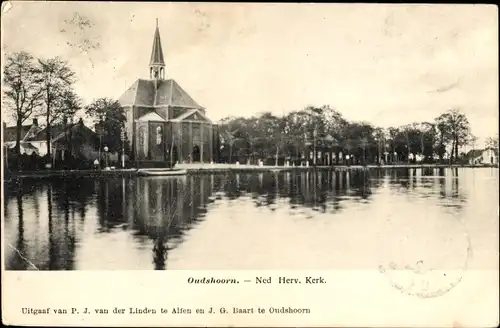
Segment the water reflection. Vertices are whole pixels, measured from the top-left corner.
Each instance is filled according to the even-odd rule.
[[[248,210],[236,213],[235,219],[260,216],[259,208],[271,213],[278,212],[308,220],[321,218],[338,219],[350,216],[355,223],[354,211],[374,203],[389,202],[397,195],[405,195],[405,202],[460,210],[467,202],[470,184],[464,187],[460,185],[469,171],[454,169],[407,169],[397,170],[378,169],[367,171],[334,172],[330,171],[306,172],[193,175],[174,178],[137,178],[93,179],[82,178],[62,179],[20,179],[5,187],[5,242],[9,249],[6,253],[6,268],[13,270],[74,270],[90,268],[101,269],[167,269],[176,249],[185,247],[196,239],[191,231],[202,233],[205,219],[215,222],[219,217],[209,216],[225,206],[239,206]],[[233,233],[220,225],[218,231],[221,239]],[[317,249],[304,249],[304,253],[318,253]],[[312,229],[318,234],[322,233],[320,227]],[[244,204],[252,204],[255,210],[250,209]],[[264,231],[267,225],[259,223]],[[353,225],[353,231],[360,229]]]

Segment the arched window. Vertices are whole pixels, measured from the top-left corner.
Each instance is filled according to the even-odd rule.
[[[162,130],[160,126],[159,125],[156,129],[156,144],[159,145],[162,143]]]

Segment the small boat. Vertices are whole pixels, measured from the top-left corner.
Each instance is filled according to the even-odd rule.
[[[187,170],[183,169],[178,169],[158,168],[150,168],[146,169],[139,169],[137,172],[138,175],[143,176],[174,176],[185,175],[187,174]]]

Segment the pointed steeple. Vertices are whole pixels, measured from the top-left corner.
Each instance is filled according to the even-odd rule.
[[[156,28],[154,36],[152,49],[150,63],[149,65],[150,69],[150,79],[165,79],[165,66],[160,36],[158,24],[158,19],[156,19]]]

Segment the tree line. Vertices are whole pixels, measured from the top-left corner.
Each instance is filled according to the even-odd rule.
[[[417,122],[397,127],[383,128],[375,126],[367,122],[350,122],[337,110],[329,106],[316,107],[310,106],[302,110],[294,111],[282,116],[277,116],[269,112],[250,117],[227,117],[220,121],[221,143],[221,157],[229,163],[244,158],[250,163],[257,163],[258,159],[273,159],[276,166],[280,160],[289,160],[295,163],[310,161],[323,164],[362,164],[389,162],[396,163],[416,161],[432,163],[437,161],[455,163],[466,156],[458,151],[466,145],[474,149],[477,138],[472,135],[467,117],[459,109],[451,109],[428,122]],[[498,137],[488,139],[491,146],[498,150]]]
[[[446,157],[451,164],[465,157],[458,150],[469,145],[473,150],[477,139],[472,135],[467,117],[459,109],[451,109],[428,122],[416,122],[398,127],[382,128],[366,122],[350,122],[337,110],[328,106],[317,107],[312,106],[277,117],[269,112],[250,117],[229,117],[220,121],[221,157],[226,163],[245,158],[251,163],[256,163],[258,159],[274,159],[275,164],[284,159],[299,162],[303,159],[309,159],[313,152],[313,162],[325,163],[325,153],[329,154],[330,163],[352,163],[409,162],[418,156],[422,162],[433,162],[436,156],[442,163]],[[46,127],[47,157],[51,156],[51,126],[72,120],[77,112],[81,110],[97,125],[100,143],[97,147],[107,146],[110,152],[120,152],[123,141],[126,151],[130,149],[128,140],[120,140],[126,119],[124,111],[116,100],[100,98],[85,106],[75,91],[76,74],[67,61],[60,58],[37,58],[26,52],[15,52],[7,55],[3,73],[3,107],[11,113],[17,127],[15,153],[20,155],[21,126],[31,117],[43,115]],[[487,139],[487,146],[498,150],[498,136]]]
[[[78,111],[84,110],[85,114],[101,127],[98,132],[102,144],[98,147],[106,145],[110,152],[118,152],[121,148],[121,134],[126,118],[123,110],[117,101],[107,98],[100,98],[85,106],[75,91],[76,74],[68,62],[59,57],[47,58],[36,58],[29,53],[23,51],[7,54],[3,72],[3,106],[11,115],[16,125],[16,142],[14,153],[20,155],[20,148],[22,125],[32,117],[43,116],[46,129],[45,139],[47,146],[47,155],[50,159],[51,151],[52,127],[65,122],[73,123],[74,118]]]

